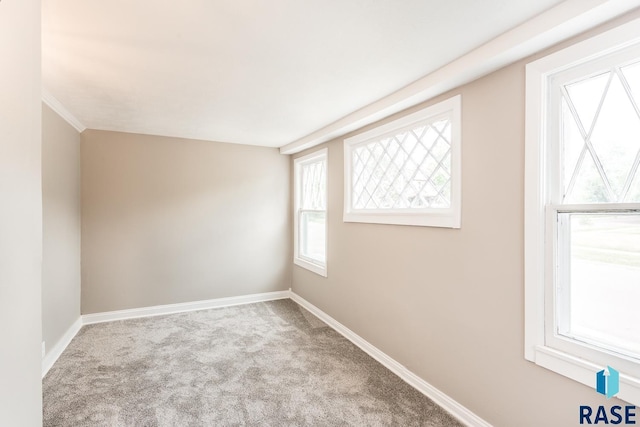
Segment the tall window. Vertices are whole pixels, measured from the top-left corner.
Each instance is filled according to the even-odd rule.
[[[326,250],[327,180],[327,150],[326,148],[294,160],[294,172],[295,176],[294,183],[295,198],[294,239],[294,263],[323,276],[327,276]]]
[[[610,365],[621,372],[620,398],[640,404],[640,306],[640,32],[635,22],[530,64],[527,69],[527,86],[526,283],[526,356],[530,360],[591,385],[594,377],[574,368],[579,367],[588,373]]]
[[[345,140],[345,203],[344,220],[348,222],[363,222],[460,228],[460,95],[452,98]]]

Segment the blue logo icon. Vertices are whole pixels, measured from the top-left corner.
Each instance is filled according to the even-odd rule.
[[[608,398],[615,396],[619,391],[619,372],[608,365],[607,368],[596,373],[596,391],[599,393],[604,395]]]

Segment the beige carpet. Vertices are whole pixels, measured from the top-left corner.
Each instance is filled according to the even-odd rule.
[[[341,426],[460,426],[454,418],[307,311],[289,299],[232,307],[84,326],[43,380],[44,418],[45,426]]]

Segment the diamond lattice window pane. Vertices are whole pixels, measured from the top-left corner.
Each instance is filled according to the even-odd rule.
[[[633,203],[640,203],[640,174],[636,173],[631,184],[629,189],[625,197],[624,202]]]
[[[640,107],[640,62],[636,62],[636,63],[623,67],[621,71],[626,81],[629,86],[630,90],[636,105]]]
[[[600,113],[596,120],[591,141],[612,188],[615,200],[619,200],[637,154],[640,147],[640,120],[620,80],[616,74],[613,79],[605,97]]]
[[[575,183],[571,191],[567,196],[565,201],[569,203],[604,203],[610,201],[608,191],[600,174],[596,167],[593,159],[589,152],[587,152],[578,172]]]
[[[449,118],[430,123],[423,123],[402,131],[395,135],[361,145],[354,149],[352,160],[352,178],[353,186],[352,203],[354,209],[403,209],[448,208],[451,203],[451,127]]]
[[[578,114],[578,117],[586,133],[591,129],[592,123],[602,98],[609,78],[610,73],[609,72],[593,77],[566,86],[569,95]]]
[[[299,207],[304,210],[326,210],[326,190],[325,186],[326,180],[326,164],[324,160],[311,163],[304,164],[301,169],[301,191],[302,199]]]
[[[563,170],[564,192],[568,192],[571,179],[576,169],[578,160],[585,147],[584,140],[575,120],[568,106],[567,102],[563,98],[562,105],[562,121],[562,138],[564,162],[563,163]]]
[[[562,99],[561,122],[562,165],[565,196],[564,203],[595,203],[618,202],[635,200],[639,197],[635,176],[637,172],[635,165],[640,154],[640,116],[633,102],[633,86],[640,85],[640,66],[633,64],[619,70],[615,68],[608,72],[565,86],[570,99]]]

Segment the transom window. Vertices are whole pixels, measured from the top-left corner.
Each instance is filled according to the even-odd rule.
[[[452,227],[459,227],[460,218],[460,97],[458,96],[346,140],[345,141],[345,221]]]
[[[327,201],[326,197],[327,191],[326,187],[327,179],[327,149],[323,149],[308,155],[294,160],[294,171],[295,177],[294,184],[295,198],[294,227],[294,263],[326,277],[327,273],[326,262],[326,223]]]
[[[538,364],[592,386],[595,373],[609,365],[620,371],[620,398],[640,404],[640,232],[640,34],[637,22],[633,22],[527,65],[527,144],[525,206],[525,267],[526,307],[525,356]]]

